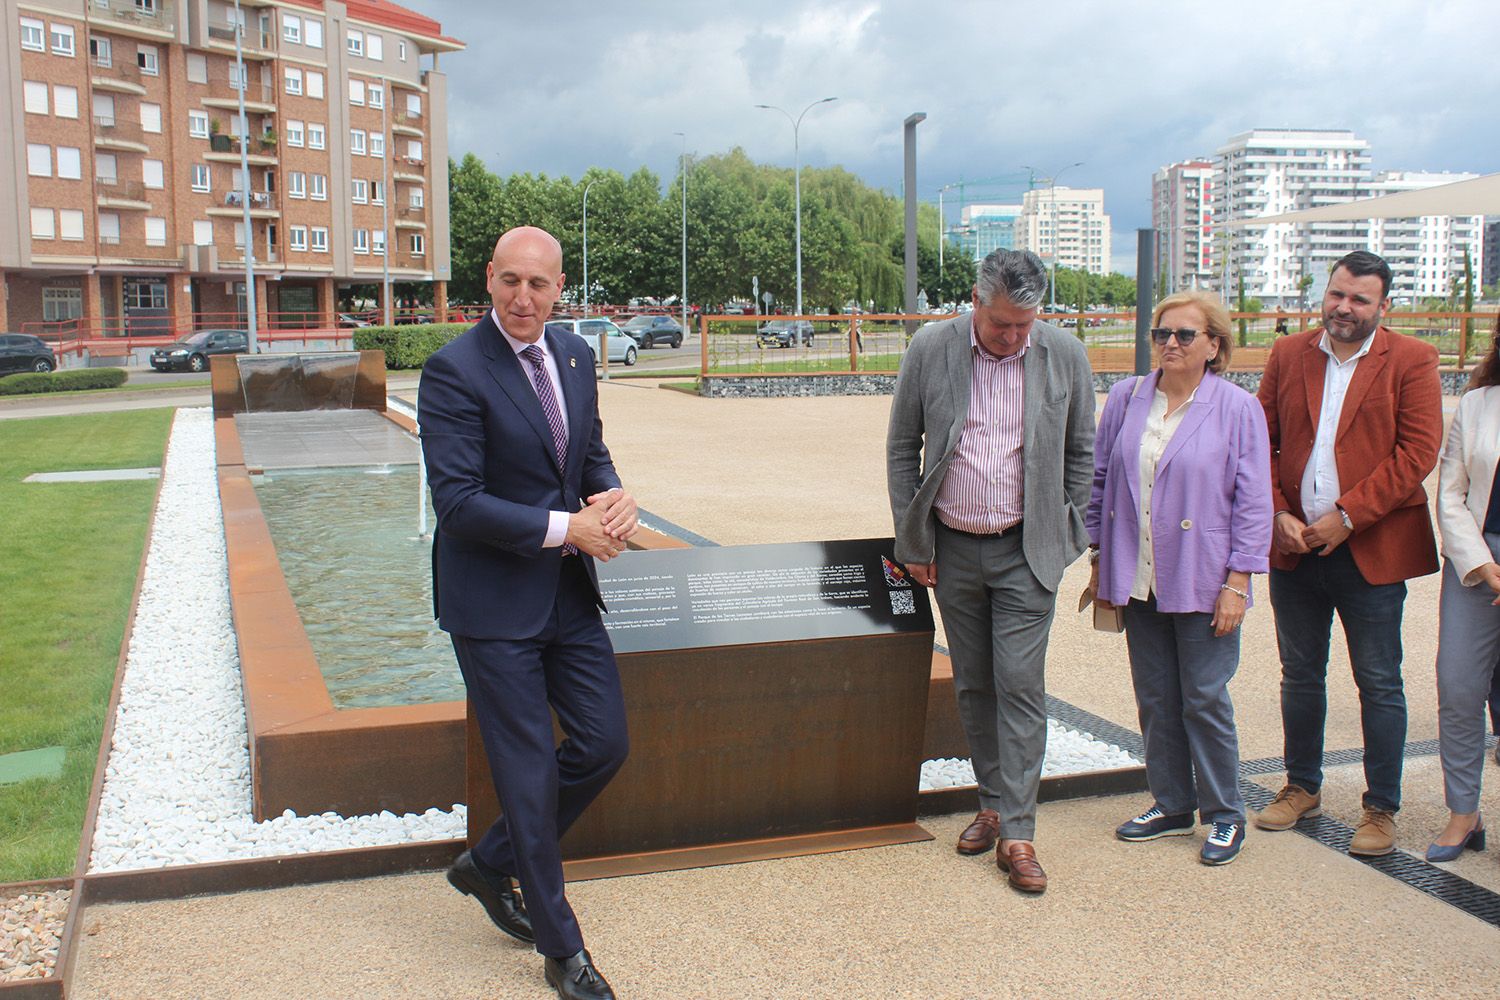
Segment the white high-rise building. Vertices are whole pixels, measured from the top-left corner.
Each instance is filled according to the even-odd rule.
[[[1464,274],[1464,252],[1470,251],[1476,282],[1482,277],[1484,261],[1484,216],[1426,216],[1410,218],[1371,219],[1368,223],[1367,249],[1385,258],[1393,270],[1392,298],[1411,305],[1421,299],[1447,297],[1454,291],[1456,281],[1461,282]],[[1476,178],[1478,174],[1438,172],[1388,172],[1375,175],[1369,195],[1384,195],[1421,189]]]
[[[1153,224],[1156,231],[1158,277],[1166,293],[1214,285],[1211,253],[1213,213],[1212,201],[1215,167],[1211,160],[1200,158],[1163,167],[1154,175],[1152,192]]]
[[[1349,130],[1257,129],[1234,136],[1217,150],[1218,164],[1213,195],[1213,214],[1217,223],[1319,207],[1371,195],[1369,144]],[[1289,223],[1220,229],[1214,238],[1213,261],[1225,298],[1234,299],[1242,279],[1246,296],[1260,299],[1264,305],[1294,307],[1302,302],[1301,280],[1306,275],[1326,274],[1332,263],[1350,251],[1365,248],[1367,223],[1355,221],[1296,225]]]
[[[1081,189],[1057,186],[1032,189],[1025,193],[1020,214],[1016,223],[1016,246],[1036,253],[1051,265],[1054,258],[1057,265],[1103,275],[1109,272],[1111,228],[1110,217],[1104,212],[1104,192],[1101,188]]]

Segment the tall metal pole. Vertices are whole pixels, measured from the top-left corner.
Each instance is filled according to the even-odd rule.
[[[681,287],[680,302],[682,321],[683,337],[687,336],[689,329],[687,282],[687,182],[686,137],[684,132],[674,132],[683,139],[679,165],[681,189]]]
[[[382,92],[382,165],[383,169],[382,186],[382,210],[383,246],[382,261],[383,271],[382,284],[383,324],[388,327],[392,325],[391,279],[389,266],[390,242],[389,208],[392,195],[389,182],[390,140],[387,124],[387,110],[392,94]]]
[[[917,309],[917,257],[916,142],[915,127],[926,118],[926,113],[918,112],[910,115],[904,120],[904,184],[905,206],[904,283],[904,312],[911,316]],[[905,325],[908,339],[915,332],[917,321],[907,320]]]
[[[588,210],[587,212],[589,190],[597,179],[591,180],[584,186],[582,202],[583,222],[583,314],[584,318],[588,318],[589,312],[589,297],[590,289],[588,273]]]
[[[244,259],[247,317],[247,347],[250,354],[258,353],[257,303],[255,290],[253,236],[250,202],[250,182],[248,158],[248,125],[245,102],[245,91],[248,86],[248,77],[243,57],[242,42],[244,19],[239,0],[234,0],[236,65],[239,79],[238,96],[241,170],[241,192],[244,235]]]
[[[1138,229],[1137,258],[1137,290],[1136,313],[1135,374],[1144,375],[1150,371],[1151,363],[1150,325],[1154,290],[1155,264],[1154,255],[1156,232],[1153,228]]]
[[[803,315],[803,293],[800,190],[800,125],[804,116],[815,106],[836,101],[838,97],[827,97],[813,102],[806,106],[795,119],[785,110],[779,107],[763,104],[756,105],[757,108],[780,111],[792,123],[794,134],[794,180],[795,224],[796,286],[796,315]]]
[[[944,202],[944,197],[947,187],[945,186],[939,189],[939,219],[938,240],[939,274],[940,282],[944,265],[944,229],[945,225]]]

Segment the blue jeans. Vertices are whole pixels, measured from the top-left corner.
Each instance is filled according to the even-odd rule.
[[[1345,544],[1326,557],[1311,553],[1302,556],[1295,570],[1270,570],[1270,590],[1282,667],[1281,702],[1288,781],[1316,794],[1321,788],[1327,696],[1326,677],[1333,614],[1337,610],[1347,641],[1353,674],[1360,696],[1366,784],[1363,806],[1393,812],[1399,809],[1407,715],[1401,671],[1402,647],[1400,630],[1406,590],[1405,582],[1373,586],[1364,579]]]

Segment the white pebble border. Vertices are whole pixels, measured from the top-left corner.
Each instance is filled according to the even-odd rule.
[[[1136,767],[1140,762],[1116,745],[1103,743],[1088,733],[1071,729],[1049,718],[1047,725],[1047,743],[1042,772],[1043,778],[1088,771]],[[919,785],[921,791],[974,785],[977,781],[970,759],[949,758],[925,761],[922,767]]]
[[[238,657],[231,617],[211,413],[202,408],[178,410],[169,442],[159,503],[130,645],[90,861],[90,872],[149,868],[463,837],[466,823],[465,807],[396,816],[390,812],[346,818],[330,813],[300,818],[289,812],[262,824],[252,821],[249,753]]]
[[[167,452],[157,514],[131,640],[89,866],[93,873],[462,838],[467,824],[465,806],[397,816],[390,812],[346,818],[332,812],[300,818],[289,811],[263,824],[252,821],[249,749],[238,659],[227,588],[227,568],[218,491],[211,413],[206,408],[178,409]],[[1049,720],[1045,776],[1137,764],[1127,753]],[[968,760],[926,761],[919,786],[924,790],[975,783]]]
[[[71,895],[71,890],[55,890],[19,894],[14,897],[0,898],[0,982],[49,978],[54,976]]]

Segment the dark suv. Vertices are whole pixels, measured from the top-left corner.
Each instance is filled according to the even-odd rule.
[[[669,343],[672,348],[679,348],[683,340],[683,329],[674,317],[663,315],[640,315],[630,319],[623,327],[623,331],[633,339],[641,348],[652,348],[658,343]]]
[[[200,330],[177,342],[154,351],[150,358],[152,368],[159,371],[185,370],[193,372],[202,372],[208,370],[208,358],[214,355],[246,353],[249,337],[245,330],[230,329]]]
[[[812,346],[813,330],[813,322],[808,320],[773,320],[762,325],[757,332],[757,346],[761,347],[770,346],[786,348],[797,346]]]
[[[5,333],[0,335],[0,375],[21,372],[49,372],[56,368],[55,355],[49,346],[37,336]]]

